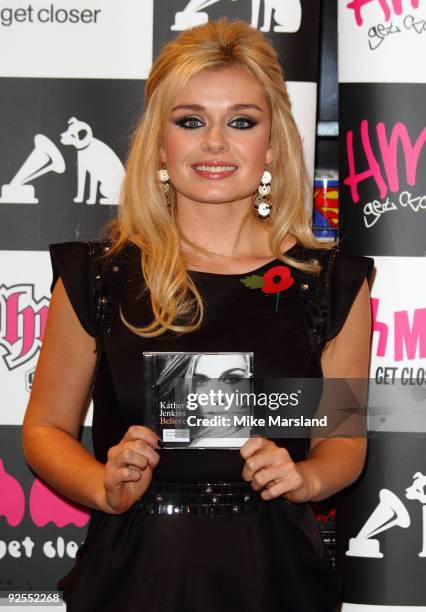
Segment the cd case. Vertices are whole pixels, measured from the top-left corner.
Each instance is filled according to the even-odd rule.
[[[250,436],[251,431],[250,426],[252,411],[253,352],[143,352],[143,361],[144,403],[143,408],[143,424],[153,429],[163,441],[164,448],[239,449]]]

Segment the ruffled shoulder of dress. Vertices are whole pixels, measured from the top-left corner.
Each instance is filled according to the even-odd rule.
[[[370,286],[374,269],[374,260],[368,257],[350,254],[343,252],[336,248],[329,273],[328,288],[328,318],[326,336],[326,342],[332,339],[339,333],[343,326],[349,313],[353,303],[365,279]]]
[[[329,248],[314,249],[305,247],[298,243],[288,253],[295,259],[301,261],[311,261],[316,260],[322,268],[320,274],[315,283],[319,292],[323,297],[316,298],[321,300],[321,308],[325,310],[326,323],[323,339],[326,343],[335,337],[341,330],[350,311],[352,305],[365,279],[371,284],[374,267],[374,260],[369,257],[350,254],[343,252],[339,244]],[[309,283],[313,280],[311,275],[296,270],[296,274]]]
[[[53,276],[51,287],[51,293],[60,277],[72,306],[82,326],[91,336],[95,337],[94,310],[92,301],[90,266],[89,243],[79,242],[67,242],[49,245],[49,250],[51,259]]]

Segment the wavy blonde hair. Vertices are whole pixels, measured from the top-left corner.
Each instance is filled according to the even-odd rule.
[[[281,253],[280,248],[284,237],[290,233],[304,246],[315,249],[325,247],[313,237],[304,203],[309,192],[300,138],[292,113],[288,94],[277,54],[272,46],[260,32],[242,21],[232,21],[223,18],[183,32],[176,39],[165,46],[153,65],[145,87],[145,111],[133,134],[121,192],[118,216],[109,226],[107,232],[113,243],[108,255],[114,255],[130,242],[139,249],[142,273],[149,293],[154,317],[151,323],[143,327],[137,327],[126,321],[121,313],[122,320],[130,330],[143,337],[157,336],[168,330],[183,333],[197,330],[202,322],[204,309],[202,298],[188,273],[181,251],[181,237],[175,221],[175,195],[172,190],[168,200],[158,179],[158,171],[161,167],[159,151],[162,129],[168,119],[176,99],[191,77],[203,70],[239,66],[255,77],[263,85],[271,110],[272,121],[270,142],[273,160],[269,167],[273,176],[271,187],[273,214],[267,219],[259,219],[259,223],[270,227],[269,243],[271,251],[276,258],[301,269],[318,272],[318,264],[298,261]]]

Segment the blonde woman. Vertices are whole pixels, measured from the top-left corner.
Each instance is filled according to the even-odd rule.
[[[70,499],[93,509],[89,529],[73,570],[60,581],[70,611],[267,611],[327,612],[333,610],[339,597],[309,502],[326,498],[353,482],[361,472],[365,455],[365,439],[317,438],[310,439],[252,437],[238,450],[162,449],[158,435],[142,422],[143,352],[253,352],[254,377],[366,377],[369,358],[370,322],[368,279],[373,261],[320,247],[311,234],[305,212],[306,180],[300,141],[291,112],[287,91],[275,52],[263,36],[245,23],[222,20],[186,31],[165,47],[153,66],[145,88],[146,108],[132,140],[118,220],[109,228],[109,245],[102,250],[98,244],[69,243],[51,246],[54,287],[45,337],[24,425],[24,452],[29,463],[44,480]],[[93,439],[94,458],[78,442],[79,429],[91,390],[94,401]]]

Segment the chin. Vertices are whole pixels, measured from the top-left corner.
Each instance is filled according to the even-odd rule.
[[[242,200],[250,196],[252,194],[242,193],[206,193],[206,189],[201,193],[195,193],[181,194],[186,198],[195,202],[202,204],[225,204],[234,202]]]

